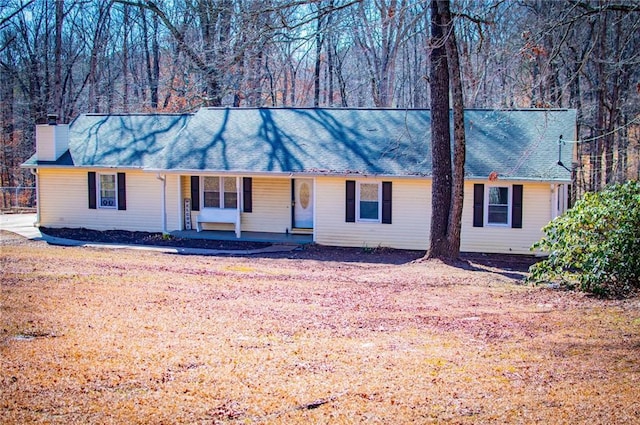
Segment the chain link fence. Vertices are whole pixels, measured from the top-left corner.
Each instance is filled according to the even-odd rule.
[[[0,187],[0,210],[4,212],[30,212],[35,211],[37,202],[36,193],[36,187]]]

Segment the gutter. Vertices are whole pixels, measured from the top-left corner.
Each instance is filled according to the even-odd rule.
[[[130,166],[108,165],[68,165],[48,164],[44,164],[21,164],[20,167],[22,168],[37,169],[41,168],[52,169],[66,169],[89,170],[111,170],[115,169],[148,171],[148,169],[142,166]]]
[[[176,169],[172,170],[152,168],[143,168],[143,172],[150,172],[167,174],[188,175],[241,176],[292,178],[298,177],[302,178],[307,177],[335,177],[358,178],[370,178],[415,179],[433,179],[433,175],[408,174],[404,175],[390,174],[383,174],[359,172],[330,172],[312,171],[306,172],[302,171],[292,172],[257,172],[246,170],[238,170],[224,171],[220,170],[182,169]],[[550,182],[565,183],[570,183],[572,178],[544,177],[519,177],[515,176],[505,177],[500,176],[498,181],[511,182],[531,182],[546,183]],[[488,180],[488,176],[465,176],[465,181],[472,181],[483,182]]]

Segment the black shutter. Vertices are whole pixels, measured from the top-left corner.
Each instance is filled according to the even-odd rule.
[[[117,196],[118,210],[126,210],[126,182],[125,173],[117,173]]]
[[[382,223],[388,224],[392,224],[392,182],[382,182]]]
[[[346,180],[346,207],[345,222],[355,222],[356,200],[356,182],[352,180]]]
[[[248,177],[243,177],[243,211],[248,213],[252,213],[252,178]]]
[[[523,185],[513,185],[512,202],[512,228],[522,228],[523,199]]]
[[[200,207],[199,202],[200,198],[199,191],[200,193],[199,185],[200,181],[199,176],[191,176],[191,211],[199,211]]]
[[[474,191],[473,214],[473,227],[483,227],[484,217],[484,184],[474,184]]]
[[[97,197],[96,176],[96,172],[88,172],[88,209],[96,209],[97,205]]]

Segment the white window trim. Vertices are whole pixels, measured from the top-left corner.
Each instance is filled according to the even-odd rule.
[[[118,209],[118,180],[117,173],[97,173],[97,182],[96,186],[97,194],[96,193],[97,199],[97,207],[101,209]],[[101,186],[102,182],[101,176],[113,176],[114,182],[114,205],[103,205],[102,200],[102,190]]]
[[[485,185],[484,208],[484,220],[485,226],[506,227],[511,227],[512,219],[513,200],[512,198],[513,194],[512,185],[495,184],[493,185]],[[507,218],[507,223],[497,223],[489,222],[489,209],[490,189],[493,188],[507,188],[508,190]]]
[[[381,182],[361,181],[356,181],[356,222],[377,223],[382,223],[382,186]],[[364,219],[360,217],[360,193],[362,184],[373,184],[377,185],[378,189],[378,219]]]
[[[213,177],[218,178],[219,182],[219,205],[221,205],[220,209],[238,209],[241,204],[241,189],[239,186],[241,183],[241,179],[231,176],[219,176],[213,175],[211,176],[200,176],[200,202],[201,208],[217,208],[215,207],[205,207],[205,202],[204,198],[205,189],[204,191],[205,186],[204,179]],[[225,193],[224,188],[224,184],[222,179],[226,177],[236,179],[236,207],[225,208],[224,195]]]

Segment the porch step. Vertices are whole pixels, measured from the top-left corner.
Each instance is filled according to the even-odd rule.
[[[292,228],[291,233],[294,234],[313,234],[313,229],[311,228]]]

